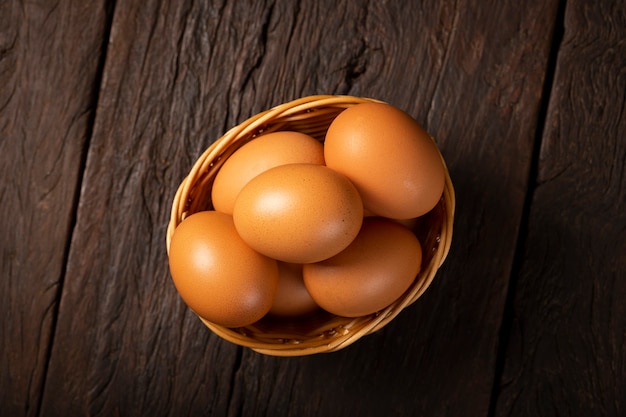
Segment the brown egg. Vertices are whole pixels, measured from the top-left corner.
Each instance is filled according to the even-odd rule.
[[[237,234],[231,216],[214,211],[204,211],[189,216],[177,227],[172,237],[169,254],[170,271],[175,285],[181,297],[190,308],[201,317],[213,323],[229,327],[238,327],[248,325],[262,318],[270,309],[276,292],[279,274],[276,261],[260,254],[249,247]]]
[[[400,297],[410,286],[416,277],[421,267],[422,253],[421,246],[417,238],[405,227],[395,222],[380,218],[365,218],[360,232],[352,244],[336,256],[318,263],[303,265],[303,275],[305,286],[317,304],[328,312],[341,316],[356,317],[374,313],[388,306]]]
[[[314,138],[302,133],[290,131],[280,131],[266,134],[250,141],[233,153],[224,163],[216,175],[212,189],[212,200],[215,210],[232,215],[235,200],[240,191],[246,183],[259,174],[273,167],[293,163],[309,163],[323,165],[324,161],[322,144]]]
[[[269,312],[270,315],[280,317],[296,317],[306,315],[315,311],[319,308],[308,292],[304,284],[302,274],[302,264],[285,263],[278,261],[279,273],[279,279],[277,291],[274,300],[274,302]]]
[[[420,218],[412,218],[408,219],[390,219],[404,226],[413,231],[416,227],[419,222]]]
[[[241,191],[235,203],[233,214],[235,226],[242,239],[256,250],[274,259],[294,263],[306,263],[319,261],[335,255],[349,245],[359,231],[363,216],[362,202],[357,191],[347,178],[324,166],[311,164],[290,164],[273,168],[252,179]]]
[[[403,225],[409,229],[413,231],[416,225],[417,225],[420,218],[397,219],[392,219],[384,217],[382,217],[371,211],[367,209],[364,209],[364,217],[380,217],[386,219],[391,220]]]
[[[443,192],[445,177],[444,165],[435,143],[425,130],[405,112],[388,104],[380,103],[363,103],[352,106],[340,113],[332,122],[325,137],[324,154],[327,166],[347,176],[357,188],[362,198],[365,208],[380,216],[397,219],[406,219],[418,217],[431,210],[441,198]]]

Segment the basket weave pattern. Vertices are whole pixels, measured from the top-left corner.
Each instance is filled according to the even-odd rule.
[[[422,269],[411,286],[400,299],[377,313],[357,318],[338,317],[324,312],[298,321],[282,321],[267,319],[246,327],[233,329],[217,325],[200,318],[205,325],[222,338],[238,345],[247,347],[264,354],[278,356],[298,356],[339,350],[380,329],[396,317],[401,311],[419,298],[432,282],[437,271],[447,256],[451,242],[455,202],[453,186],[446,167],[446,181],[443,195],[437,206],[430,212],[420,218],[414,230],[423,248]],[[331,122],[344,109],[359,103],[377,101],[372,99],[348,96],[324,96],[306,97],[282,104],[252,117],[231,129],[208,148],[197,160],[186,178],[181,182],[173,201],[171,215],[167,231],[166,242],[168,253],[174,229],[188,216],[199,211],[212,209],[211,190],[213,180],[224,161],[242,145],[265,133],[284,130],[302,132],[322,141]]]

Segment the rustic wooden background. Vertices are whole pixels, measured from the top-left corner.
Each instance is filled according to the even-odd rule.
[[[2,246],[0,293],[0,416],[467,416],[626,416],[626,6],[623,0],[467,1],[445,0],[413,1],[215,1],[1,0],[0,5],[0,229]],[[384,329],[339,352],[299,358],[271,358],[225,342],[209,332],[179,299],[169,277],[164,234],[175,189],[200,153],[230,127],[271,106],[309,94],[347,94],[382,99],[408,111],[438,139],[457,190],[457,213],[451,254],[427,293]]]

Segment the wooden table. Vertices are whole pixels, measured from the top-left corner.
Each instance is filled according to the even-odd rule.
[[[2,249],[0,291],[0,416],[266,416],[625,416],[626,406],[626,4],[620,0],[420,2],[285,1],[269,2],[109,1],[105,0],[56,2],[8,0],[0,3],[0,184]],[[172,198],[180,181],[202,151],[228,129],[252,115],[283,102],[313,94],[345,94],[378,98],[406,110],[436,136],[456,187],[457,206],[452,252],[428,291],[385,328],[338,352],[294,358],[265,356],[220,339],[203,326],[178,297],[168,272],[165,236]]]

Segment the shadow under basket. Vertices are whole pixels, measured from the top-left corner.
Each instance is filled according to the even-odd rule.
[[[354,318],[336,316],[323,311],[304,317],[291,319],[265,318],[254,324],[239,328],[228,328],[201,319],[204,324],[220,337],[235,344],[250,348],[262,354],[277,356],[303,356],[317,353],[337,351],[382,328],[390,322],[405,308],[417,300],[430,285],[448,253],[451,243],[455,204],[454,189],[446,167],[446,181],[442,198],[434,209],[419,218],[413,229],[421,244],[423,252],[422,267],[410,288],[395,302],[382,310],[370,315]],[[187,176],[180,185],[174,198],[167,233],[166,245],[169,253],[170,242],[175,229],[187,216],[200,211],[213,209],[211,201],[211,188],[216,174],[225,160],[242,145],[263,134],[276,131],[299,131],[322,141],[331,122],[340,112],[349,107],[363,102],[378,102],[378,100],[348,96],[324,96],[306,97],[282,104],[252,117],[230,130],[210,146],[198,159]]]

